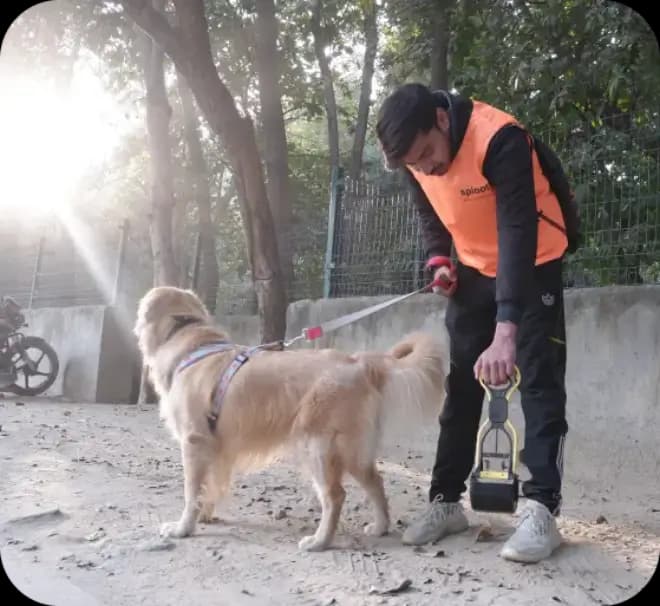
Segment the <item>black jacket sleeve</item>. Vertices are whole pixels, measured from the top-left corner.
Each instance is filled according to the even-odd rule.
[[[530,146],[527,134],[519,127],[505,127],[492,139],[484,161],[483,173],[496,191],[496,210],[498,234],[498,261],[496,283],[497,322],[508,321],[519,323],[523,309],[526,290],[532,282],[537,248],[537,214]]]
[[[412,199],[420,220],[420,228],[425,257],[427,260],[431,257],[437,255],[449,257],[451,252],[452,240],[450,233],[441,221],[420,185],[412,175],[406,169],[406,175],[412,191]]]

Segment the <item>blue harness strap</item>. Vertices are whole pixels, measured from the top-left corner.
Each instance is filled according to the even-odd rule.
[[[223,401],[228,387],[231,380],[238,371],[250,358],[253,354],[262,349],[262,346],[254,346],[241,353],[237,354],[223,374],[219,382],[214,395],[212,410],[208,417],[209,426],[212,432],[215,431],[215,427],[218,419]]]
[[[216,341],[218,342],[209,343],[202,346],[186,355],[177,365],[173,374],[175,375],[199,361],[207,357],[216,353],[226,352],[235,348],[236,346],[226,341]]]
[[[269,345],[261,345],[248,348],[244,351],[237,354],[222,375],[215,390],[210,414],[208,415],[209,429],[214,432],[224,397],[231,380],[241,367],[249,360],[252,355],[260,350],[267,348]],[[224,341],[219,341],[212,343],[206,344],[191,352],[183,359],[179,363],[176,367],[173,376],[194,364],[211,355],[232,350],[240,346]]]

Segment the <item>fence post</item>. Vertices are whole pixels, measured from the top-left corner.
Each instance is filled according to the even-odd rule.
[[[331,291],[332,270],[334,267],[334,262],[333,257],[335,241],[335,230],[336,220],[340,208],[344,182],[344,169],[340,166],[332,166],[330,201],[328,215],[327,238],[324,269],[324,275],[323,298],[329,298]]]
[[[33,271],[30,295],[28,309],[32,309],[34,297],[41,265],[42,255],[43,255],[44,235],[39,238],[37,253],[34,266]]]
[[[112,306],[116,306],[118,298],[123,286],[123,279],[125,266],[126,250],[127,237],[129,226],[128,219],[124,219],[120,226],[120,235],[117,253],[115,272],[115,278],[112,296],[110,303]]]
[[[195,242],[193,260],[190,282],[189,288],[196,292],[198,291],[201,260],[201,251],[202,239],[201,230],[198,230],[195,238]]]

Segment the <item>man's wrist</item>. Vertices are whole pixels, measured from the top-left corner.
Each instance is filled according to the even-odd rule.
[[[518,302],[510,300],[506,300],[502,301],[497,301],[496,323],[507,322],[511,322],[515,324],[518,324],[522,316],[523,308]]]
[[[501,321],[496,323],[495,338],[506,339],[510,339],[515,340],[517,333],[518,326],[514,322],[508,321]]]

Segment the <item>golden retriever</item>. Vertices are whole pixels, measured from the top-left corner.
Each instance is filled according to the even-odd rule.
[[[381,477],[374,463],[382,435],[390,429],[398,434],[438,416],[444,395],[443,351],[439,343],[424,334],[412,334],[385,353],[363,352],[350,355],[333,349],[262,350],[249,359],[232,378],[225,393],[217,423],[212,431],[208,421],[215,390],[226,368],[244,347],[237,345],[230,351],[213,354],[174,374],[175,367],[189,353],[205,344],[230,337],[216,326],[200,300],[192,291],[171,287],[155,287],[140,300],[134,332],[160,401],[160,415],[180,445],[184,475],[184,508],[179,521],[161,526],[161,535],[183,537],[192,534],[197,521],[211,521],[217,501],[227,491],[233,471],[264,466],[284,449],[295,449],[301,462],[306,463],[322,508],[322,516],[315,534],[301,539],[298,547],[308,550],[325,550],[333,539],[345,495],[341,480],[347,471],[365,490],[375,508],[375,519],[363,529],[370,535],[383,535],[389,530],[388,506]]]

